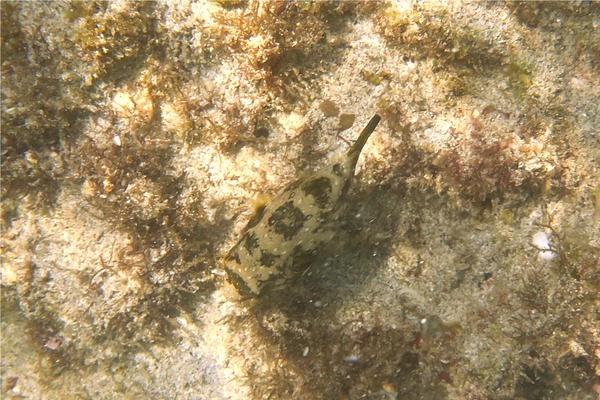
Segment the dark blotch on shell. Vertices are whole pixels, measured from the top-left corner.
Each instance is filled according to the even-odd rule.
[[[244,280],[236,273],[229,268],[225,267],[226,272],[228,277],[227,279],[230,284],[234,285],[238,292],[243,298],[247,297],[251,297],[253,294],[252,290],[248,286]]]
[[[304,222],[307,218],[300,209],[294,206],[293,201],[288,201],[273,212],[268,221],[269,226],[272,226],[275,232],[284,236],[284,240],[289,240],[295,236],[302,229]]]
[[[261,254],[260,261],[261,265],[268,267],[270,267],[274,265],[277,260],[280,256],[275,255],[266,250],[261,250]]]
[[[344,175],[344,170],[341,164],[338,163],[333,166],[333,172],[338,176],[343,177]]]
[[[307,195],[311,195],[314,197],[317,204],[320,208],[324,208],[330,201],[330,196],[332,189],[331,183],[329,179],[325,177],[309,180],[302,184],[302,189]]]
[[[284,193],[289,193],[289,198],[292,199],[295,197],[295,190],[300,186],[303,181],[302,180],[298,180],[288,185],[283,192]]]
[[[239,264],[241,264],[241,259],[240,261],[239,255],[236,249],[237,249],[237,246],[235,246],[228,254],[226,258],[228,260],[234,261],[238,263]]]
[[[244,246],[247,251],[252,254],[255,248],[259,247],[259,242],[257,237],[255,233],[253,232],[247,232],[243,237]]]

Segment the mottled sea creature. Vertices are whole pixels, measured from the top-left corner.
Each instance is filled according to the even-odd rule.
[[[369,122],[350,149],[340,155],[328,166],[305,178],[295,181],[284,188],[267,204],[258,208],[246,226],[240,239],[224,259],[228,283],[232,285],[241,298],[256,297],[269,291],[280,289],[303,274],[310,266],[320,247],[334,237],[339,213],[345,202],[345,197],[351,182],[360,153],[367,140],[380,121],[380,117],[376,114]]]

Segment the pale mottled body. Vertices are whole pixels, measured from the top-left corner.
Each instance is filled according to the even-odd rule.
[[[228,280],[242,297],[255,297],[269,290],[280,288],[303,273],[309,266],[321,245],[331,240],[335,234],[335,223],[343,203],[343,199],[349,187],[360,152],[381,118],[375,115],[363,131],[354,145],[329,165],[306,178],[293,182],[280,191],[265,207],[257,211],[244,230],[241,238],[224,259]]]

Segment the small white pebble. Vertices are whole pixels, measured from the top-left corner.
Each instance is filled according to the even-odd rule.
[[[539,231],[533,235],[532,242],[532,244],[538,248],[539,249],[550,249],[549,244],[550,246],[548,235],[543,231]]]
[[[544,261],[550,261],[556,258],[557,254],[555,252],[551,251],[541,251],[539,255],[540,259]]]
[[[302,352],[303,357],[306,357],[308,355],[309,351],[309,347],[308,346],[303,349],[303,354]]]
[[[121,144],[121,140],[119,136],[117,135],[116,134],[113,138],[113,140],[116,145],[120,147],[122,143]]]
[[[533,235],[532,243],[539,251],[539,258],[544,261],[549,261],[556,258],[557,254],[551,247],[549,238],[546,232],[540,231]]]

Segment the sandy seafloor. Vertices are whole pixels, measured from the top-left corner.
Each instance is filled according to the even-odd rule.
[[[600,399],[600,4],[589,2],[241,2],[185,0],[148,2],[2,2],[2,316],[2,399]],[[274,195],[282,186],[327,164],[332,155],[344,151],[375,112],[383,118],[362,153],[336,239],[322,250],[306,275],[283,290],[255,300],[229,301],[224,294],[222,257],[236,241],[259,199]]]

